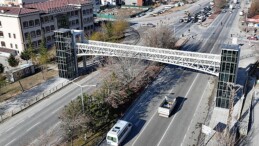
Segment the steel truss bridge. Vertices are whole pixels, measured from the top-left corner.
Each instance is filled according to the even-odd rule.
[[[221,55],[202,53],[183,51],[166,49],[141,46],[129,45],[124,44],[112,43],[96,41],[90,41],[90,40],[83,43],[76,43],[75,46],[77,51],[77,55],[80,56],[90,55],[105,56],[127,57],[134,58],[142,59],[159,62],[164,63],[171,64],[188,68],[196,70],[218,76],[219,66],[220,68]]]

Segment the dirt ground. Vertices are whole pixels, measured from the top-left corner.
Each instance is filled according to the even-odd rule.
[[[4,101],[21,93],[22,93],[22,91],[21,84],[24,90],[27,90],[31,88],[44,82],[46,81],[43,78],[42,72],[39,72],[31,76],[24,78],[20,80],[21,86],[18,81],[13,83],[7,83],[7,85],[1,88],[0,91],[0,102]],[[45,78],[48,79],[58,76],[58,71],[54,70],[48,70],[50,71],[45,71],[44,74]]]

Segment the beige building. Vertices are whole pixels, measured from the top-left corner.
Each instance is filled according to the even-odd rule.
[[[79,29],[85,31],[86,35],[89,35],[92,31],[94,27],[93,22],[93,6],[91,1],[74,0],[50,0],[52,1],[41,2],[43,3],[27,4],[20,7],[0,7],[0,47],[4,48],[13,49],[20,53],[28,47],[28,39],[30,35],[34,48],[38,48],[43,36],[45,36],[45,41],[48,48],[54,43],[54,34],[53,30],[61,28]]]

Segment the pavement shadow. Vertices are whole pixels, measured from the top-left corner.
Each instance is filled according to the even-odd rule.
[[[127,139],[123,140],[122,144],[120,145],[124,145],[131,141],[141,130],[145,124],[147,122],[145,120],[141,119],[139,119],[140,121],[137,126],[133,124],[132,130],[131,130],[129,134],[126,138]]]
[[[227,124],[225,124],[221,122],[220,122],[214,127],[213,131],[214,130],[221,133],[221,131],[222,133],[227,126],[225,125]]]
[[[188,98],[181,97],[177,97],[176,100],[176,105],[170,115],[170,118],[172,116],[182,109],[184,103],[187,99]]]

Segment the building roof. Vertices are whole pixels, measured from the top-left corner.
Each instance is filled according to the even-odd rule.
[[[247,20],[248,22],[259,23],[259,15],[256,15],[251,18],[247,18]]]
[[[27,4],[23,6],[26,8],[33,8],[46,12],[48,12],[54,9],[62,8],[73,7],[73,5],[78,5],[89,4],[92,2],[89,0],[48,0],[48,1],[31,4]]]
[[[29,13],[40,12],[36,9],[21,8],[19,7],[4,7],[0,6],[0,14],[7,14],[16,15],[20,15]]]

